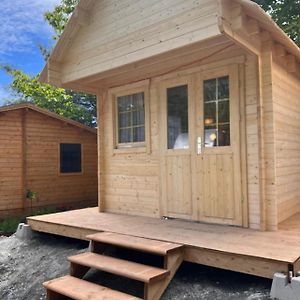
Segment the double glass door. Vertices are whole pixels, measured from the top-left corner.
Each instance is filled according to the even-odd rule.
[[[241,196],[240,127],[238,76],[237,67],[231,67],[203,73],[192,74],[182,79],[169,80],[162,83],[161,88],[161,113],[162,133],[161,137],[162,163],[162,190],[163,214],[167,216],[215,223],[235,225],[242,225]]]

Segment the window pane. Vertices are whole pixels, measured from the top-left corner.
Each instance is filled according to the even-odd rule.
[[[229,77],[227,76],[218,79],[218,99],[220,100],[225,99],[229,99]]]
[[[129,112],[124,112],[119,114],[119,127],[122,128],[131,126],[131,113]]]
[[[216,90],[217,92],[216,85],[216,79],[210,79],[212,80],[208,80],[204,81],[204,102],[213,101],[217,99]]]
[[[81,144],[60,144],[60,172],[63,173],[79,173],[82,171],[81,162]]]
[[[189,149],[188,132],[188,86],[186,85],[167,89],[167,110],[168,140],[168,149]]]
[[[229,123],[230,119],[229,108],[229,101],[222,101],[218,103],[218,123],[220,124],[225,123]]]
[[[133,129],[133,137],[135,142],[141,142],[145,141],[145,128],[143,127],[137,127]]]
[[[133,121],[132,119],[133,123],[132,125],[134,126],[139,125],[144,125],[145,122],[144,117],[144,110],[137,110],[132,113]]]
[[[117,98],[118,116],[118,128],[119,136],[118,143],[130,143],[141,142],[145,141],[145,121],[144,98],[144,93],[135,93],[137,94],[128,95]]]
[[[119,143],[128,143],[132,142],[132,129],[130,128],[128,129],[120,129],[119,132]]]
[[[230,125],[228,124],[224,125],[220,125],[218,128],[218,145],[221,146],[226,146],[230,145]]]
[[[213,126],[205,126],[205,147],[213,147],[217,146],[217,131],[215,127]]]
[[[230,110],[229,87],[229,76],[228,76],[218,78],[204,81],[204,123],[205,147],[227,146],[230,145]]]
[[[210,103],[205,103],[204,114],[204,124],[207,125],[211,125],[216,124],[216,102],[208,102]]]

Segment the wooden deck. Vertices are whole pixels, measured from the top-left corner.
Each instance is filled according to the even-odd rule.
[[[205,265],[236,271],[268,278],[272,278],[275,272],[300,271],[300,214],[295,215],[281,224],[279,230],[275,232],[264,232],[247,229],[225,226],[213,225],[177,220],[162,220],[144,217],[121,215],[106,213],[99,213],[97,208],[84,209],[48,215],[28,218],[28,222],[35,231],[45,232],[74,238],[83,239],[89,234],[100,232],[110,232],[181,244],[184,244],[184,260]]]

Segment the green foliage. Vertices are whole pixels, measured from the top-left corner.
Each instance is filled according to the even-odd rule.
[[[45,18],[55,31],[55,36],[53,37],[56,41],[60,37],[63,31],[70,16],[74,10],[79,1],[80,0],[61,0],[61,4],[57,5],[53,11],[44,13]]]
[[[21,220],[20,218],[9,218],[1,222],[0,223],[0,232],[8,233],[12,233],[16,231],[19,224]]]
[[[15,70],[8,66],[4,66],[3,69],[14,78],[11,84],[11,88],[13,92],[14,99],[7,104],[29,102],[40,107],[51,111],[60,115],[91,126],[95,126],[95,120],[93,115],[94,105],[90,108],[88,103],[81,98],[78,98],[80,94],[73,98],[72,92],[46,84],[40,83],[37,76],[32,77],[19,70]]]
[[[296,44],[300,46],[300,0],[255,0],[255,2],[262,6],[263,9],[268,12],[279,26],[289,35],[291,39],[295,41]]]

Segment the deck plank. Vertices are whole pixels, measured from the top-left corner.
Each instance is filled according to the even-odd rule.
[[[28,218],[28,221],[34,230],[47,232],[47,226],[54,225],[62,227],[61,232],[56,233],[68,236],[68,232],[76,229],[91,233],[100,232],[104,231],[163,241],[173,243],[177,243],[189,246],[240,255],[244,255],[289,263],[293,263],[300,258],[300,214],[296,215],[282,224],[277,232],[265,232],[248,229],[226,226],[206,224],[177,220],[162,220],[146,217],[141,217],[98,212],[97,208],[89,208],[87,209],[77,210],[55,214]]]

